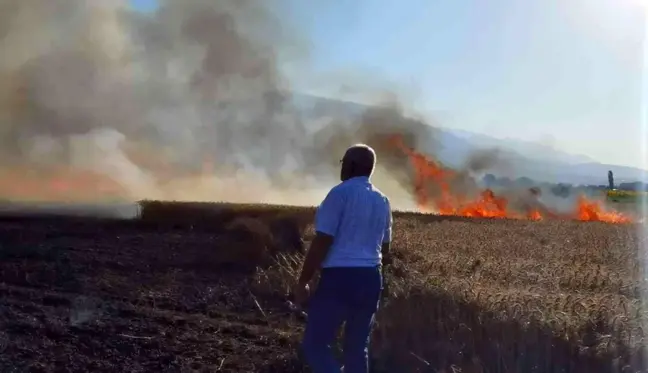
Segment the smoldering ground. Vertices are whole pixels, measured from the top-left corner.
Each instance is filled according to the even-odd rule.
[[[317,203],[338,177],[338,159],[348,145],[364,141],[377,148],[380,166],[375,176],[378,184],[405,207],[411,207],[411,175],[406,158],[385,146],[382,135],[399,132],[410,145],[433,153],[438,146],[435,127],[421,119],[405,117],[397,99],[385,106],[367,109],[354,118],[323,112],[319,118],[305,118],[290,99],[291,86],[279,67],[287,61],[308,64],[308,43],[273,9],[281,9],[279,1],[243,0],[220,1],[200,0],[163,1],[155,13],[143,14],[130,11],[125,1],[41,0],[0,0],[0,170],[3,174],[0,193],[4,198],[97,199],[105,189],[123,199],[227,200],[234,202]],[[314,119],[326,124],[314,127]]]

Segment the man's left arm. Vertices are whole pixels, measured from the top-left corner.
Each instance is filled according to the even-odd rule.
[[[315,219],[315,225],[316,235],[314,239],[311,243],[304,262],[298,283],[302,285],[308,284],[312,279],[316,271],[320,269],[323,262],[327,255],[332,244],[339,225],[343,208],[343,199],[338,189],[332,189],[318,208]]]
[[[385,207],[387,207],[386,215],[386,220],[385,227],[383,235],[383,239],[381,247],[382,260],[382,264],[385,265],[391,264],[392,260],[391,253],[392,229],[392,213],[390,203],[388,199]]]

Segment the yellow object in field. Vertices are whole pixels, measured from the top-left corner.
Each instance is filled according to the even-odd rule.
[[[645,196],[648,196],[648,193],[640,191],[622,190],[615,189],[607,191],[607,197],[609,201],[616,202],[624,202],[635,201],[640,199]]]

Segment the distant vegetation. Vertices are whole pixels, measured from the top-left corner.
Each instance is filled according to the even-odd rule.
[[[550,193],[555,196],[565,198],[575,194],[596,195],[594,194],[604,195],[613,202],[625,202],[634,201],[648,193],[648,184],[641,182],[626,182],[615,185],[612,174],[608,175],[609,181],[608,185],[575,185],[567,183],[556,183],[538,182],[526,177],[520,177],[516,179],[512,179],[507,177],[498,177],[492,174],[488,174],[483,177],[482,182],[486,187],[495,189],[502,188],[523,188],[538,187],[545,193]]]
[[[607,197],[609,201],[622,203],[623,202],[634,202],[638,200],[643,197],[648,196],[648,192],[643,191],[625,190],[620,190],[617,189],[613,190],[607,190]]]

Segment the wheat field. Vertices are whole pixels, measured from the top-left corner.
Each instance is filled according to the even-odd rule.
[[[139,217],[132,221],[79,218],[25,217],[0,219],[3,235],[0,286],[6,309],[0,316],[4,338],[15,342],[6,345],[0,359],[2,371],[53,371],[62,363],[50,347],[55,344],[74,364],[66,371],[132,371],[307,372],[299,357],[298,344],[304,324],[304,315],[286,306],[290,297],[289,290],[299,271],[304,249],[313,236],[313,208],[262,205],[194,204],[145,201]],[[636,225],[569,221],[533,221],[498,219],[476,219],[398,212],[394,213],[394,263],[385,269],[385,290],[372,339],[371,359],[374,372],[630,372],[647,371],[644,359],[645,289],[642,242]],[[69,313],[79,314],[78,297],[102,304],[89,320],[71,323]],[[93,335],[93,350],[83,347]]]

